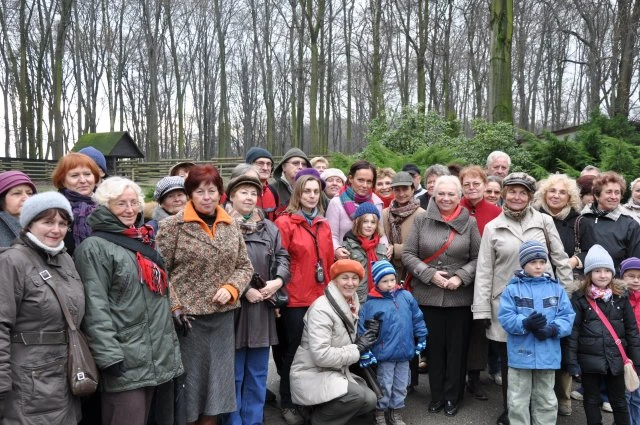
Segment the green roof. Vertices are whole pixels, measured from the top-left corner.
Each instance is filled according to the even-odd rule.
[[[107,157],[144,158],[144,154],[140,150],[127,131],[121,132],[86,133],[80,136],[71,151],[78,151],[83,148],[91,146],[103,153]]]

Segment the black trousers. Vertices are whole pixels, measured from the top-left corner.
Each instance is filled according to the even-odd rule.
[[[280,340],[280,351],[282,355],[282,360],[280,372],[280,386],[281,408],[288,408],[295,407],[291,400],[290,379],[289,374],[296,351],[300,344],[304,328],[303,318],[309,307],[286,307],[281,310],[281,323],[283,331],[285,346],[282,346],[283,340]]]
[[[463,307],[442,307],[420,306],[423,313],[428,330],[428,350],[429,378],[432,400],[437,401],[444,400],[458,402],[463,396],[470,332],[472,321],[472,314],[469,306]]]
[[[507,392],[508,388],[508,360],[507,343],[503,342],[493,341],[497,346],[499,350],[500,358],[500,363],[502,379],[502,390],[504,411],[508,410]]]
[[[601,378],[605,381],[608,397],[613,411],[614,421],[616,425],[630,425],[630,420],[628,408],[625,396],[625,392],[624,375],[613,376],[609,373],[606,375],[587,373],[582,373],[582,383],[584,390],[584,407],[588,425],[602,424],[600,386]]]

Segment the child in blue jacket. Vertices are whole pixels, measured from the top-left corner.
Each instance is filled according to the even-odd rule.
[[[572,306],[564,288],[544,270],[548,259],[545,246],[537,241],[524,241],[519,251],[519,260],[523,270],[518,270],[502,292],[498,317],[500,323],[507,333],[507,345],[509,372],[509,383],[507,396],[510,425],[527,425],[531,423],[554,424],[557,418],[557,399],[554,392],[555,370],[561,368],[561,355],[560,338],[570,334],[575,316]]]
[[[400,411],[404,407],[410,375],[408,362],[426,347],[427,330],[422,313],[412,294],[397,285],[395,268],[387,260],[380,260],[372,264],[371,271],[375,286],[369,293],[366,301],[360,312],[359,334],[364,333],[364,321],[375,318],[380,321],[379,337],[371,349],[372,357],[363,356],[366,361],[360,363],[364,366],[377,361],[377,377],[383,396],[377,403],[374,424],[385,425],[385,416],[389,417],[389,423],[404,425]]]

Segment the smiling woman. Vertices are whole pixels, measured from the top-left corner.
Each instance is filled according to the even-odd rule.
[[[35,186],[28,176],[20,171],[14,170],[0,173],[0,247],[10,246],[19,234],[20,228],[18,220],[22,207],[26,200],[36,192]]]

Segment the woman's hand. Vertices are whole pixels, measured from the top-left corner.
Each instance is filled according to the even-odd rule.
[[[283,282],[281,278],[277,278],[272,280],[266,281],[266,285],[262,288],[259,291],[261,295],[265,300],[269,298],[279,289],[283,286]]]
[[[386,254],[385,253],[386,257],[390,262],[393,259],[394,247],[391,243],[388,247],[387,245]]]
[[[569,266],[573,269],[577,268],[579,265],[579,260],[577,256],[572,256],[574,257],[569,258],[568,263]]]
[[[336,260],[345,259],[349,259],[350,257],[349,251],[345,248],[344,247],[340,247],[336,249],[334,253],[335,254],[335,258]]]
[[[446,280],[446,281],[443,287],[446,289],[455,290],[459,288],[462,283],[462,281],[460,277],[456,275],[454,275],[454,276]]]
[[[254,288],[249,288],[245,294],[245,298],[251,303],[257,303],[263,301],[265,298],[262,293],[258,290]]]
[[[219,288],[212,300],[214,303],[218,303],[222,305],[224,305],[228,303],[232,298],[231,293],[225,288]]]
[[[445,288],[445,285],[448,280],[448,273],[445,271],[438,270],[432,278],[431,281],[434,284],[442,288]]]

